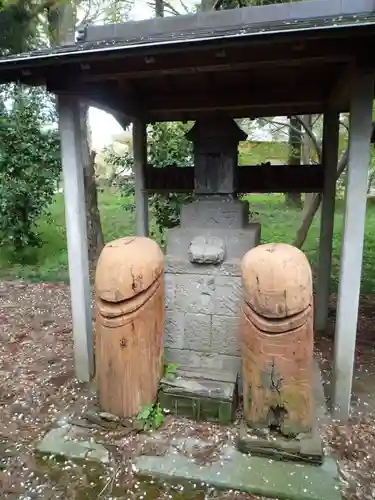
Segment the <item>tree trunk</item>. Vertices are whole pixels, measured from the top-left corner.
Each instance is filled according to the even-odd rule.
[[[82,142],[82,155],[84,175],[85,204],[86,208],[88,245],[89,259],[91,267],[94,267],[104,245],[104,242],[98,203],[97,189],[95,171],[95,152],[90,150],[88,135],[88,108],[85,104],[81,104],[80,109],[80,122]]]
[[[212,10],[215,3],[215,0],[201,0],[201,10],[202,12]]]
[[[290,117],[289,144],[289,159],[288,164],[292,166],[301,164],[301,125],[299,121],[296,117]],[[285,193],[285,200],[288,207],[298,208],[302,208],[301,193]]]
[[[310,136],[306,131],[306,129],[312,130],[313,115],[305,115],[301,117],[305,125],[305,128],[303,132],[302,141],[302,164],[307,165],[311,164],[312,158],[312,152]],[[303,210],[303,215],[304,217],[307,213],[314,197],[314,193],[305,193],[304,197]]]
[[[164,17],[164,1],[162,0],[155,0],[155,16],[158,17]]]
[[[317,193],[319,194],[315,194],[309,207],[298,230],[297,229],[295,240],[293,244],[295,246],[298,248],[302,247],[306,239],[311,225],[322,200],[322,193]],[[337,171],[337,175],[336,180],[338,180],[344,171],[347,165],[349,156],[347,149],[341,159],[338,165]]]
[[[90,151],[87,122],[88,107],[84,104],[80,105],[80,122],[82,142],[81,148],[84,171],[84,182],[85,200],[87,224],[87,233],[89,253],[90,267],[93,268],[104,244],[100,215],[97,198],[97,189],[95,175],[95,156]],[[76,7],[72,0],[58,3],[48,9],[48,17],[50,41],[51,45],[59,45],[73,44],[75,40]]]

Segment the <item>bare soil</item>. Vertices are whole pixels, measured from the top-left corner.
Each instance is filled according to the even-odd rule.
[[[19,281],[0,282],[0,499],[73,499],[118,499],[147,498],[202,499],[211,497],[211,493],[199,485],[193,485],[191,489],[177,485],[156,484],[152,481],[142,482],[134,477],[132,463],[134,454],[151,452],[143,447],[141,434],[94,429],[95,439],[110,444],[111,462],[108,467],[59,461],[54,458],[39,457],[34,452],[35,441],[41,438],[60,417],[74,414],[79,417],[97,401],[93,386],[78,383],[74,378],[73,353],[69,288],[64,284],[31,284]],[[375,360],[374,356],[375,338],[375,296],[367,295],[361,298],[354,381],[352,418],[348,425],[340,425],[334,422],[324,425],[322,430],[325,444],[338,459],[342,478],[345,485],[345,498],[352,500],[375,499]],[[198,424],[168,417],[162,430],[171,438],[187,434],[206,438],[209,443],[208,449],[194,452],[192,458],[203,463],[215,458],[221,447],[234,439],[234,434],[223,428],[209,424]],[[331,298],[330,325],[325,337],[316,338],[316,350],[320,360],[328,393],[330,384],[335,308],[335,297]],[[230,492],[215,498],[251,500],[252,496]]]

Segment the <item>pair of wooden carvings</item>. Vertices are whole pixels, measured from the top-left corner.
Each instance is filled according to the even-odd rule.
[[[243,302],[241,314],[241,349],[243,365],[243,387],[245,419],[250,426],[257,428],[277,428],[284,436],[294,436],[311,430],[313,412],[312,391],[313,331],[313,302],[311,269],[304,254],[293,246],[282,244],[269,244],[255,247],[246,254],[242,261]],[[100,404],[104,410],[122,417],[130,417],[136,415],[143,405],[152,403],[157,396],[158,384],[163,372],[164,291],[164,257],[158,245],[150,239],[133,237],[120,239],[106,245],[99,259],[96,275],[96,356],[97,376]]]

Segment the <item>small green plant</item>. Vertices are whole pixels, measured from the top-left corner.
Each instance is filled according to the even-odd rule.
[[[167,365],[166,364],[164,375],[165,378],[170,379],[174,379],[176,376],[176,372],[178,368],[178,364],[171,363]]]
[[[142,407],[136,418],[137,421],[141,423],[145,431],[151,430],[155,430],[162,426],[164,422],[164,412],[158,401],[158,396],[155,403],[146,405]],[[165,366],[164,377],[168,379],[174,379],[176,376],[176,371],[178,368],[178,364],[171,363]]]
[[[145,431],[151,430],[155,430],[161,426],[164,422],[164,413],[160,405],[157,401],[156,403],[146,405],[141,409],[136,418],[138,422],[141,422]]]

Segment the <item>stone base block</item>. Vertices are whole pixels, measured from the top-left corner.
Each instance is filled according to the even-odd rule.
[[[177,274],[165,273],[165,347],[239,356],[239,317],[242,294],[240,277],[230,276],[190,274]]]
[[[190,418],[195,420],[217,422],[223,424],[229,424],[234,420],[237,403],[237,373],[233,372],[216,373],[207,371],[180,371],[176,371],[176,376],[172,378],[166,377],[162,379],[159,394],[159,401],[162,407],[177,416]]]
[[[223,196],[218,199],[209,199],[199,200],[189,204],[182,206],[180,218],[182,228],[198,228],[213,229],[217,228],[222,229],[240,229],[244,227],[248,224],[249,216],[249,206],[248,202],[237,200],[232,200]]]

